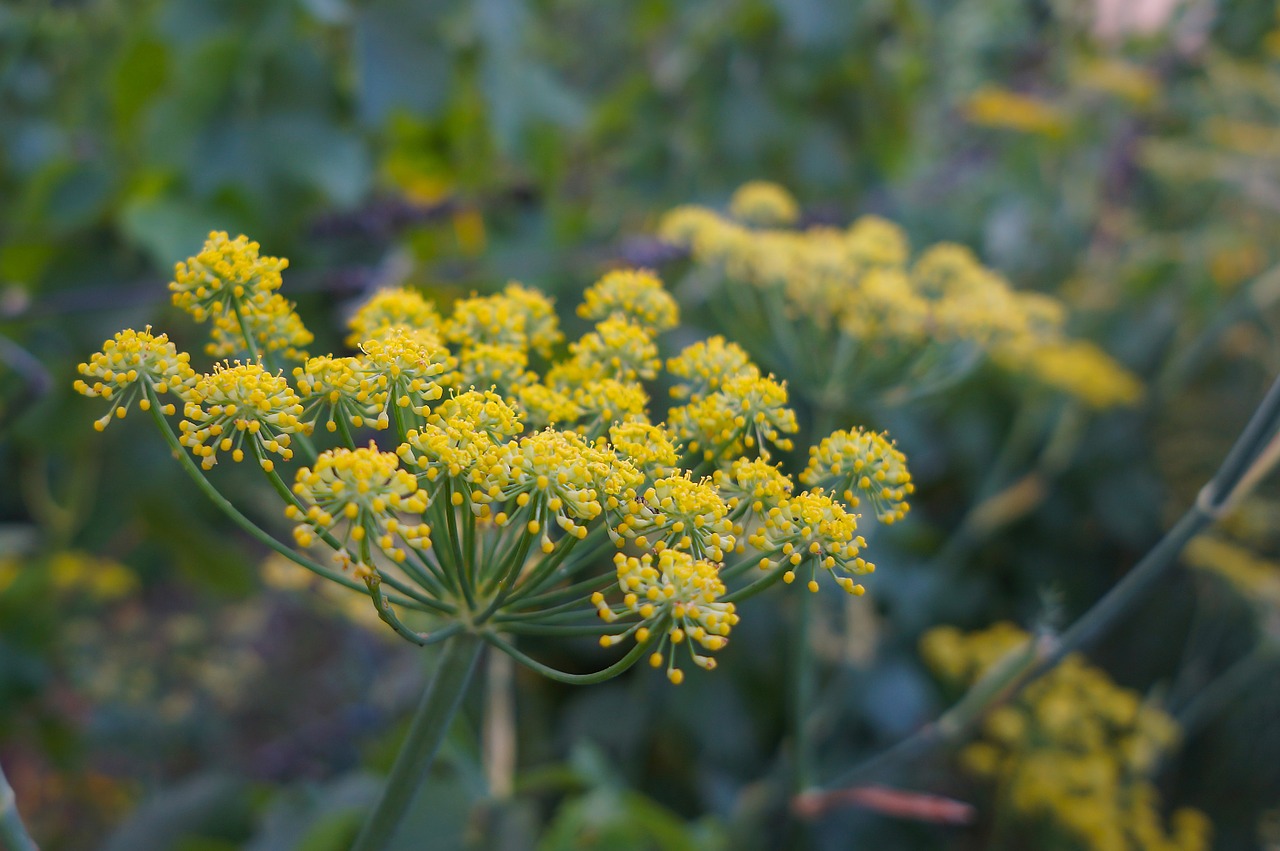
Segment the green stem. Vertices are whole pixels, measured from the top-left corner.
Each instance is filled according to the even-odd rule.
[[[1263,674],[1274,667],[1280,652],[1273,640],[1264,637],[1252,650],[1228,667],[1226,671],[1200,689],[1195,697],[1175,714],[1184,740],[1196,732],[1207,722],[1222,712],[1238,699],[1245,689]]]
[[[449,614],[455,613],[456,608],[442,600],[447,596],[441,586],[432,583],[427,575],[414,573],[407,570],[430,594],[434,594],[436,599],[416,591],[394,577],[383,575],[382,578],[387,584],[407,597],[422,605],[414,607],[420,609],[425,608]],[[305,506],[289,488],[274,468],[264,472],[282,500],[305,512]],[[316,530],[319,537],[329,546],[336,551],[341,551],[342,543],[325,530]],[[365,563],[372,565],[368,542],[367,538],[362,546]],[[260,465],[265,456],[259,446],[254,442],[252,448]]]
[[[722,599],[726,602],[732,602],[736,604],[755,596],[771,587],[781,579],[786,571],[782,567],[771,568],[766,575],[732,592]],[[809,593],[806,588],[803,593]]]
[[[588,674],[573,674],[561,671],[541,663],[517,649],[509,642],[492,632],[487,632],[483,634],[485,640],[495,647],[511,656],[517,661],[542,675],[559,682],[576,685],[595,684],[612,678],[622,673],[634,665],[644,654],[653,642],[653,638],[646,642],[637,642],[633,648],[619,660],[603,670]],[[655,625],[652,631],[654,635],[662,634],[669,621]]]
[[[543,608],[529,616],[540,616],[562,610],[564,604],[578,604],[596,590],[602,591],[609,585],[617,582],[616,574],[604,574],[588,578],[567,586],[533,596],[519,598],[518,606],[510,601],[503,611],[513,613],[519,612],[518,617],[523,617],[531,609]],[[564,569],[563,565],[557,572]]]
[[[958,738],[998,700],[1007,699],[1053,667],[1070,653],[1082,649],[1121,618],[1177,561],[1177,556],[1190,539],[1213,522],[1232,501],[1239,498],[1261,477],[1257,470],[1273,462],[1266,454],[1280,420],[1280,380],[1275,381],[1210,482],[1202,490],[1196,502],[1131,571],[1074,623],[1048,651],[1026,654],[1027,664],[1000,664],[937,721],[927,725],[895,745],[841,775],[831,786],[854,784],[873,776],[882,769],[916,758],[936,746]]]
[[[381,851],[389,845],[406,811],[440,747],[461,702],[483,646],[479,637],[471,633],[463,633],[450,639],[446,642],[436,671],[416,711],[408,734],[394,763],[382,795],[350,851]]]
[[[448,536],[448,543],[455,565],[455,571],[468,608],[474,610],[475,606],[474,594],[475,590],[474,566],[463,556],[459,534],[455,507],[452,502],[452,483],[446,480],[442,493],[441,507],[445,517]]]
[[[811,779],[809,728],[809,712],[813,695],[816,676],[810,638],[810,623],[813,615],[815,594],[803,588],[796,610],[796,621],[793,625],[792,634],[794,643],[792,657],[794,682],[791,691],[791,708],[793,763],[793,790],[802,791],[810,785]]]
[[[15,793],[5,777],[2,766],[0,768],[0,845],[7,851],[38,851],[38,847],[27,831],[17,808]]]
[[[344,411],[334,411],[332,415],[336,424],[339,436],[346,448],[353,450],[355,449],[355,442]]]
[[[476,616],[475,623],[482,623],[493,615],[502,605],[509,595],[512,585],[520,574],[524,566],[535,535],[522,530],[522,537],[514,555],[511,559],[499,581],[490,602],[481,613]]]
[[[573,624],[551,624],[514,621],[501,624],[501,628],[505,632],[517,635],[530,635],[572,637],[615,635],[626,632],[634,628],[638,624],[617,622],[612,624],[602,623],[598,617],[593,622]]]
[[[256,343],[252,338],[243,314],[240,308],[239,299],[234,299],[232,303],[234,312],[244,340],[246,345],[246,351],[252,361],[266,367]]]
[[[827,788],[856,785],[872,778],[879,778],[884,770],[898,764],[908,762],[930,751],[933,747],[951,741],[967,732],[993,703],[1011,696],[1038,659],[1038,643],[1033,639],[1020,648],[1011,651],[985,674],[974,685],[959,701],[935,721],[926,725],[913,734],[844,773],[829,784]]]
[[[432,632],[423,633],[412,630],[400,620],[380,588],[382,578],[375,574],[365,578],[369,593],[381,619],[403,638],[419,646],[426,646],[446,640],[464,629],[465,625],[459,622],[454,622]]]
[[[160,401],[153,390],[148,386],[147,391],[151,404],[151,413],[166,441],[170,446],[180,464],[200,489],[215,505],[244,531],[265,546],[318,575],[358,592],[367,593],[363,583],[330,569],[302,556],[260,528],[243,514],[209,483],[181,444],[160,411]],[[405,607],[424,610],[424,604],[405,598],[392,597],[392,602]]]

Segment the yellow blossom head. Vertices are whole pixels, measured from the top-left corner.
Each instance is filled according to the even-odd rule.
[[[356,347],[366,340],[378,338],[393,328],[399,327],[436,332],[440,330],[441,318],[434,305],[415,290],[404,288],[386,288],[378,291],[356,311],[347,324],[351,332],[346,341],[347,345]]]
[[[586,290],[583,303],[578,307],[578,315],[584,318],[599,321],[615,317],[633,322],[651,334],[657,334],[674,328],[679,320],[678,308],[673,298],[667,293],[660,280],[649,270],[622,269],[611,271]]]
[[[817,576],[819,569],[827,571],[843,591],[859,596],[866,590],[852,578],[873,572],[875,566],[859,555],[866,542],[857,532],[857,518],[839,502],[820,490],[809,490],[789,498],[768,512],[764,525],[753,536],[751,543],[765,554],[760,561],[760,569],[772,569],[781,565],[785,571],[783,578],[789,585],[805,570],[808,574],[807,588],[815,593],[819,587]]]
[[[165,334],[153,336],[148,325],[141,333],[128,328],[103,343],[102,350],[92,355],[89,362],[79,364],[78,371],[93,383],[78,378],[73,385],[76,391],[91,398],[102,398],[112,402],[112,411],[95,422],[95,428],[101,432],[114,416],[123,419],[134,399],[140,396],[139,405],[144,411],[150,409],[151,402],[147,395],[147,389],[159,395],[174,394],[182,398],[197,381],[194,371],[189,364],[189,354],[178,351]],[[174,414],[174,405],[167,404],[164,413]]]
[[[595,330],[569,346],[571,354],[582,375],[597,379],[613,379],[625,382],[654,379],[661,364],[652,335],[639,325],[615,315],[598,323]]]
[[[316,532],[329,533],[340,525],[346,525],[345,539],[354,563],[371,568],[362,551],[374,545],[395,561],[402,561],[406,555],[401,545],[430,548],[430,529],[425,523],[399,520],[401,516],[420,517],[427,507],[428,498],[413,474],[400,468],[396,454],[380,451],[371,443],[368,448],[329,450],[319,456],[312,467],[303,467],[298,471],[293,491],[305,507],[288,506],[287,516],[299,522],[294,536],[302,547],[313,543]]]
[[[281,285],[281,272],[289,265],[286,259],[259,255],[259,243],[248,240],[243,234],[231,240],[226,232],[216,231],[210,233],[201,252],[176,265],[174,281],[169,285],[176,306],[190,313],[198,321],[203,321],[214,308],[226,309],[236,305],[265,303]]]
[[[668,373],[677,380],[670,393],[677,398],[700,397],[719,389],[725,380],[751,372],[754,368],[746,351],[736,344],[729,342],[722,336],[717,335],[686,347],[677,357],[667,360]]]
[[[729,212],[735,219],[748,224],[769,227],[794,225],[799,217],[799,206],[789,192],[778,184],[766,181],[751,181],[740,186],[733,194],[729,203]]]
[[[885,434],[856,429],[851,431],[837,431],[810,449],[809,465],[799,478],[806,486],[820,486],[841,495],[850,506],[858,507],[863,499],[869,501],[881,522],[890,523],[903,519],[909,509],[907,498],[914,490],[905,457]]]
[[[772,445],[789,452],[793,445],[791,439],[783,436],[798,431],[798,424],[793,410],[787,406],[787,386],[771,377],[763,377],[754,369],[724,381],[719,390],[672,410],[669,415],[670,425],[691,450],[701,452],[708,459],[726,456],[731,457],[752,451],[767,459]]]
[[[668,678],[677,685],[684,679],[674,660],[681,644],[687,645],[693,664],[708,670],[715,668],[715,659],[697,653],[693,645],[712,651],[721,650],[727,643],[729,633],[738,620],[734,604],[720,600],[727,592],[714,562],[696,558],[686,552],[668,549],[654,555],[648,553],[636,558],[619,553],[615,557],[618,583],[623,595],[622,608],[617,612],[607,603],[604,593],[595,593],[592,598],[602,619],[609,622],[628,615],[637,616],[642,620],[624,635],[607,636],[602,643],[615,645],[627,634],[634,634],[639,641],[650,640],[653,627],[662,631],[650,660],[654,667],[667,666]]]
[[[213,468],[219,451],[230,452],[236,462],[244,458],[243,443],[247,438],[262,453],[273,453],[286,460],[292,459],[291,435],[310,431],[301,419],[305,411],[300,398],[282,375],[269,373],[256,363],[236,362],[232,364],[216,364],[213,372],[198,377],[193,387],[187,393],[179,441],[196,455],[205,469]],[[273,462],[263,455],[260,462],[265,469],[272,470]]]

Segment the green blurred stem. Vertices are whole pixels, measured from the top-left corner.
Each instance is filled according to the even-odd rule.
[[[794,681],[791,691],[791,710],[793,761],[793,790],[798,792],[808,788],[811,782],[809,711],[813,697],[816,674],[810,638],[810,623],[813,616],[815,594],[802,588],[796,611],[796,621],[793,626],[793,648],[792,661]]]
[[[764,576],[732,592],[722,600],[736,604],[755,596],[773,586],[782,578],[786,571],[783,567],[777,567],[772,569]],[[809,593],[806,588],[805,593]]]
[[[7,780],[2,767],[0,767],[0,846],[6,851],[38,851],[38,847],[27,831],[17,808],[16,795]]]
[[[437,669],[416,710],[407,736],[396,758],[382,795],[350,851],[383,851],[390,843],[407,809],[436,756],[462,700],[484,645],[480,638],[472,633],[460,633],[445,642]]]
[[[1263,637],[1253,649],[1235,662],[1225,671],[1198,691],[1196,696],[1175,714],[1184,739],[1192,735],[1207,722],[1218,715],[1240,697],[1244,690],[1263,674],[1273,669],[1280,656],[1280,648],[1274,639]]]
[[[827,788],[856,784],[962,736],[994,703],[1011,698],[1070,654],[1086,647],[1124,616],[1177,562],[1177,557],[1188,541],[1216,520],[1258,483],[1280,460],[1280,443],[1276,433],[1280,420],[1280,380],[1275,381],[1211,480],[1205,485],[1196,501],[1170,530],[1115,586],[1046,649],[1037,641],[1016,660],[1012,655],[981,679],[954,707],[904,740],[837,777]]]
[[[232,300],[233,309],[244,340],[246,345],[246,350],[251,360],[256,363],[263,364],[261,353],[258,348],[250,333],[239,303],[239,299],[237,298]]]

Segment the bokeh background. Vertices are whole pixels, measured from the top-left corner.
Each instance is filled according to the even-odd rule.
[[[947,240],[965,245],[1020,290],[1049,293],[1068,304],[1072,334],[1096,342],[1144,382],[1137,405],[1089,413],[1059,394],[1023,394],[995,369],[980,367],[943,393],[893,406],[853,403],[866,425],[893,430],[920,487],[910,517],[875,540],[880,568],[856,609],[824,595],[807,632],[822,668],[812,710],[817,777],[829,780],[918,728],[960,695],[921,662],[920,637],[942,623],[970,631],[1006,620],[1052,634],[1100,598],[1196,496],[1280,366],[1280,20],[1266,0],[867,0],[723,0],[613,4],[568,0],[69,0],[0,4],[0,759],[43,849],[338,850],[389,765],[432,659],[383,629],[369,603],[309,584],[231,528],[193,488],[142,417],[93,432],[97,408],[71,391],[76,365],[120,327],[154,324],[194,350],[203,333],[169,306],[165,282],[212,228],[247,234],[290,262],[285,287],[325,350],[342,348],[342,320],[378,286],[413,285],[444,301],[518,280],[555,294],[567,311],[604,269],[625,262],[654,267],[676,286],[688,265],[654,236],[660,215],[680,203],[722,208],[740,183],[767,178],[793,191],[806,224],[843,224],[870,212],[900,223],[916,248]],[[561,687],[500,666],[488,672],[415,806],[398,848],[1094,848],[1069,832],[1018,826],[999,787],[966,771],[962,741],[887,771],[879,782],[975,804],[968,824],[844,804],[806,822],[787,811],[787,649],[796,629],[792,601],[756,600],[716,674],[663,688],[647,669],[594,688]],[[1263,492],[1209,547],[1204,547],[1089,653],[1092,664],[1178,721],[1182,735],[1151,770],[1160,815],[1193,806],[1211,820],[1215,848],[1280,848],[1280,664],[1271,648],[1280,565],[1280,507]],[[504,789],[479,741],[486,723],[508,723],[518,743]],[[678,286],[686,307],[686,340],[730,326]],[[595,658],[590,641],[549,651]]]

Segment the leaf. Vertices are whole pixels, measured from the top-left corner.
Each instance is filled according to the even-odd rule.
[[[312,115],[275,115],[263,122],[260,139],[275,161],[275,168],[306,186],[319,190],[338,206],[352,206],[361,200],[370,187],[372,168],[362,141],[355,135]]]
[[[363,820],[365,813],[376,801],[382,785],[381,779],[369,774],[361,773],[338,778],[318,788],[297,787],[284,790],[275,796],[261,819],[261,828],[253,840],[244,846],[243,851],[345,851]]]
[[[169,73],[168,52],[163,42],[147,39],[139,39],[128,48],[116,69],[111,84],[111,95],[117,128],[122,138],[128,138],[141,112],[165,86]]]
[[[222,216],[193,202],[165,197],[134,198],[123,206],[120,216],[120,227],[126,239],[148,254],[158,268],[168,268],[177,260],[187,256],[202,244],[210,230],[219,229],[234,231],[240,230]]]
[[[438,3],[397,3],[390,0],[374,0],[361,8],[355,21],[354,48],[359,94],[359,109],[361,120],[368,125],[380,125],[397,109],[433,118],[440,116],[454,83],[451,61],[439,37],[441,20]]]
[[[199,775],[160,791],[139,807],[109,838],[102,851],[173,851],[185,837],[225,835],[227,828],[248,820],[248,794],[243,782],[228,775],[211,773]]]

